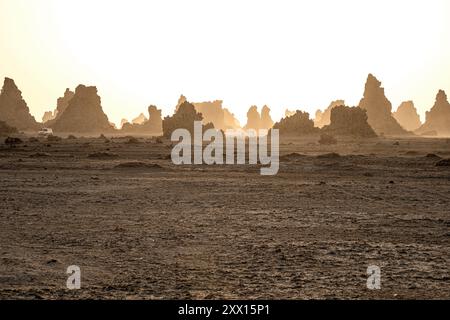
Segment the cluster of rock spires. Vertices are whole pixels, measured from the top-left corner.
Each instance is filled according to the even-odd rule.
[[[174,116],[166,117],[163,121],[163,136],[170,139],[174,131],[178,129],[185,129],[189,131],[193,136],[194,132],[194,122],[203,122],[204,120],[202,114],[197,112],[195,106],[187,101],[186,101],[177,106]],[[203,130],[207,130],[215,127],[212,123],[207,123],[209,124],[203,125]]]
[[[271,117],[270,113],[271,111],[269,107],[268,106],[264,106],[261,111],[261,115],[258,111],[258,109],[256,106],[252,106],[249,110],[247,114],[247,123],[245,127],[246,130],[252,129],[255,130],[268,130],[272,128],[274,124],[274,122]]]
[[[18,88],[13,80],[9,78],[5,78],[3,86],[0,95],[0,121],[4,122],[9,126],[25,131],[34,131],[39,130],[41,126],[39,124],[31,114],[26,102],[23,98],[21,92]]]
[[[55,119],[48,126],[56,132],[87,133],[96,133],[100,132],[105,133],[109,133],[114,131],[114,127],[110,123],[107,116],[103,111],[101,104],[101,99],[97,92],[97,88],[93,86],[89,87],[80,84],[76,89],[72,98],[68,101],[67,106],[60,104],[64,108],[63,112],[58,109]]]
[[[403,128],[392,115],[392,103],[386,98],[384,88],[381,87],[381,82],[376,79],[372,74],[369,74],[365,87],[364,96],[359,105],[359,107],[367,111],[368,119],[369,124],[378,135],[389,135],[394,136],[411,134]]]
[[[152,105],[148,107],[149,118],[147,119],[143,113],[138,118],[134,119],[133,123],[126,122],[122,124],[122,129],[120,130],[124,133],[135,134],[149,134],[157,136],[162,134],[163,130],[162,123],[163,123],[162,116],[162,111],[157,108],[157,107]]]
[[[31,114],[21,92],[12,79],[6,78],[0,96],[0,133],[11,133],[18,129],[22,131],[36,131],[44,127],[52,128],[54,132],[75,133],[110,133],[145,134],[170,136],[174,129],[180,128],[193,129],[193,121],[203,121],[203,125],[207,128],[213,127],[219,130],[236,129],[241,128],[239,121],[228,109],[223,107],[223,101],[217,100],[211,102],[189,103],[184,95],[180,97],[174,115],[163,120],[161,110],[154,106],[148,108],[149,116],[141,114],[130,123],[126,120],[122,120],[120,131],[116,130],[114,125],[110,123],[101,106],[101,100],[96,87],[78,86],[73,93],[69,88],[57,101],[56,110],[44,113],[43,124],[38,123]],[[334,135],[345,135],[369,138],[377,135],[395,136],[415,133],[423,135],[450,135],[450,105],[444,91],[439,91],[434,105],[426,115],[426,122],[422,125],[413,101],[403,102],[395,113],[392,113],[392,105],[386,97],[380,82],[370,73],[365,86],[364,96],[358,107],[351,108],[346,106],[343,100],[333,101],[325,111],[318,110],[314,121],[310,119],[309,114],[299,111],[293,112],[286,109],[286,117],[274,125],[269,107],[264,106],[259,114],[257,106],[252,106],[247,113],[247,122],[244,128],[258,130],[275,128],[285,135],[307,135],[320,133]]]
[[[450,135],[450,104],[448,101],[446,93],[441,89],[436,96],[436,100],[434,105],[429,112],[426,113],[426,122],[415,132],[423,135]]]
[[[192,104],[197,112],[202,114],[204,124],[212,123],[216,129],[224,131],[230,129],[236,129],[241,127],[239,122],[234,115],[228,109],[223,107],[223,100],[214,100],[216,101],[208,102],[192,103]],[[183,103],[187,102],[187,98],[182,94],[177,104],[176,111],[177,111]]]
[[[325,109],[325,111],[318,110],[316,113],[316,116],[314,120],[314,123],[316,127],[321,128],[330,124],[331,122],[331,112],[335,107],[340,106],[345,106],[345,101],[343,100],[338,100],[331,102],[331,103],[328,108]]]
[[[314,126],[314,121],[310,119],[309,113],[300,111],[297,111],[295,114],[285,118],[280,121],[273,126],[274,129],[278,129],[281,135],[290,135],[301,136],[315,134],[319,133],[320,129]]]

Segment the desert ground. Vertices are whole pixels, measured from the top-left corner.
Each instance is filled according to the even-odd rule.
[[[63,139],[59,141],[22,137],[24,143],[15,147],[0,146],[0,299],[422,299],[450,299],[450,166],[435,166],[439,161],[450,157],[450,140],[433,138],[374,139],[357,141],[342,140],[336,145],[320,146],[315,139],[282,140],[280,173],[275,176],[260,176],[259,166],[174,166],[170,160],[171,144],[148,137],[135,138],[123,137]],[[82,290],[71,291],[66,288],[67,268],[71,265],[81,266]],[[367,290],[368,265],[379,265],[382,272],[382,290]]]

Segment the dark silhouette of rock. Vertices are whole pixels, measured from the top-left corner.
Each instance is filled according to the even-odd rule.
[[[349,136],[361,138],[372,138],[377,136],[375,132],[368,123],[368,119],[366,111],[358,107],[352,108],[345,106],[336,106],[331,110],[330,125],[323,127],[322,132],[330,135],[339,136]]]
[[[74,97],[75,93],[73,92],[68,88],[67,88],[64,94],[64,96],[57,99],[57,106],[52,115],[52,119],[50,119],[46,121],[45,122],[43,118],[43,122],[48,128],[53,128],[53,126],[56,122],[62,115],[67,108],[71,99]]]
[[[267,129],[267,130],[272,128],[274,124],[274,122],[271,117],[270,113],[271,111],[269,107],[268,106],[264,106],[262,109],[261,114],[261,118],[260,129]]]
[[[443,135],[447,136],[450,135],[450,104],[448,101],[446,93],[442,90],[439,90],[438,94],[437,94],[435,103],[429,112],[426,113],[426,121],[416,132],[419,134],[425,135],[425,133],[435,132],[438,135]]]
[[[393,115],[399,124],[405,129],[409,131],[414,131],[419,128],[420,128],[422,124],[420,118],[414,105],[413,101],[406,101],[401,104],[397,110]]]
[[[376,79],[372,74],[369,74],[365,87],[364,96],[359,105],[359,107],[367,111],[368,121],[371,126],[378,135],[389,135],[393,136],[398,135],[404,135],[411,134],[402,128],[392,115],[392,105],[388,99],[386,98],[384,88],[381,87],[381,82]]]
[[[4,121],[8,125],[24,131],[35,131],[40,129],[42,125],[39,125],[31,114],[26,102],[24,100],[20,91],[13,80],[9,78],[5,78],[3,87],[0,94],[0,121]]]
[[[170,117],[166,117],[163,122],[163,136],[170,139],[174,131],[178,129],[187,129],[193,136],[194,132],[194,122],[203,121],[203,117],[202,114],[197,112],[194,105],[186,101],[176,108],[177,110],[174,115]],[[213,124],[209,123],[209,124],[203,126],[203,130],[214,128]]]
[[[132,124],[135,124],[140,125],[144,123],[148,120],[142,112],[139,116],[132,120]]]
[[[314,126],[314,122],[310,118],[309,113],[298,111],[294,115],[285,118],[280,121],[273,126],[274,129],[278,129],[280,131],[280,135],[289,135],[296,136],[307,135],[318,134],[320,130]]]
[[[331,102],[331,103],[325,111],[317,110],[316,115],[314,122],[316,127],[321,128],[330,124],[331,120],[331,111],[336,107],[345,105],[345,101],[343,100],[338,100]]]
[[[155,106],[148,107],[149,119],[148,119],[142,114],[146,120],[140,124],[131,124],[127,122],[122,125],[122,132],[125,133],[143,134],[160,135],[162,134],[162,111]]]
[[[258,108],[255,106],[251,106],[247,114],[247,123],[244,129],[248,130],[252,129],[253,130],[259,130],[261,126],[261,116],[258,111]]]
[[[76,89],[75,94],[70,100],[67,107],[54,121],[52,127],[55,132],[91,133],[106,133],[114,131],[113,126],[109,123],[108,118],[103,111],[101,104],[101,99],[97,92],[97,88],[92,86],[88,87],[80,84]]]
[[[0,121],[0,136],[5,136],[10,134],[17,133],[18,131],[17,129],[8,125],[3,121]]]

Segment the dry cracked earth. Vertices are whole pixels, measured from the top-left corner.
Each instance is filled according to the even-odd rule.
[[[170,159],[171,145],[151,138],[130,139],[124,138],[82,138],[51,141],[24,138],[24,144],[13,148],[0,146],[0,299],[450,299],[450,166],[435,166],[438,161],[450,157],[450,141],[445,139],[378,139],[366,141],[342,141],[336,146],[321,146],[313,140],[287,140],[282,143],[280,173],[274,177],[260,176],[258,166],[174,166]],[[82,290],[71,291],[66,288],[67,266],[78,265],[81,269]],[[367,290],[367,268],[370,264],[381,267],[381,290]]]

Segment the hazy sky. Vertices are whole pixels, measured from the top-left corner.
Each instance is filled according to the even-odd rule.
[[[146,110],[148,105],[155,104],[167,114],[172,112],[181,93],[196,102],[220,99],[243,121],[250,105],[269,105],[276,120],[283,115],[286,108],[307,110],[313,114],[317,108],[324,108],[334,99],[345,99],[349,105],[356,105],[361,98],[367,74],[371,71],[381,80],[395,109],[404,100],[414,100],[422,115],[432,106],[438,89],[445,89],[450,95],[450,2],[446,0],[291,0],[256,1],[244,0],[154,0],[0,0],[0,77],[13,77],[20,88],[33,114],[40,121],[44,111],[54,109],[57,98],[63,94],[66,87],[74,89],[78,84],[96,85],[102,98],[102,104],[111,121],[118,122],[124,117],[131,118]]]

